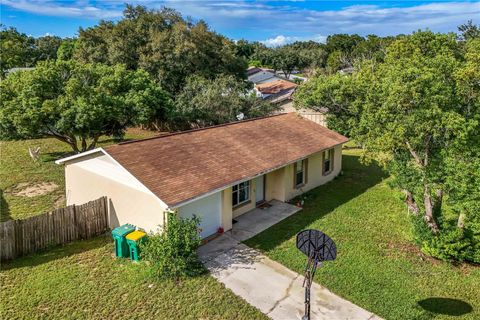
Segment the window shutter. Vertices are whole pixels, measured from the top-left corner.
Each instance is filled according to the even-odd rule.
[[[296,174],[297,168],[297,164],[296,161],[293,165],[293,189],[295,189],[297,184],[296,181]]]
[[[304,160],[304,184],[307,184],[308,182],[308,158]]]
[[[324,151],[322,151],[321,154],[321,170],[323,176],[325,173],[325,164]]]
[[[331,169],[330,171],[333,172],[334,168],[334,148],[333,148],[329,151],[331,152],[330,156],[331,160],[330,159],[331,165],[330,163]]]

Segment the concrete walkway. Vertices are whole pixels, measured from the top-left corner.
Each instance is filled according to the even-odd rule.
[[[291,319],[301,319],[304,311],[304,289],[302,288],[303,276],[270,259],[259,252],[241,243],[243,241],[294,213],[298,211],[296,207],[279,202],[267,209],[256,209],[238,218],[233,230],[199,248],[199,256],[214,277],[228,288],[267,315],[271,318],[280,320]],[[363,320],[380,318],[344,299],[337,296],[315,282],[312,286],[311,307],[311,319],[355,319]]]

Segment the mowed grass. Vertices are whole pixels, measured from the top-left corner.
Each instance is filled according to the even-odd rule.
[[[64,168],[60,165],[55,165],[54,160],[73,154],[70,146],[56,139],[50,138],[36,139],[13,141],[0,141],[0,221],[11,219],[22,219],[61,207],[65,206]],[[50,182],[55,183],[59,187],[46,194],[32,197],[13,195],[18,191],[27,187]],[[126,140],[150,137],[159,134],[155,132],[133,128],[127,131],[125,138]],[[29,155],[28,147],[40,147],[40,159],[35,163]],[[98,146],[104,146],[115,143],[110,137],[104,137],[99,141]],[[20,189],[16,186],[24,184]]]
[[[387,186],[386,178],[378,167],[360,165],[358,150],[345,150],[343,160],[343,175],[331,182],[308,193],[303,211],[281,222],[246,242],[248,245],[261,250],[273,259],[302,274],[306,258],[295,248],[295,236],[298,231],[309,228],[321,230],[333,238],[337,245],[338,255],[336,261],[326,263],[317,272],[315,281],[341,296],[368,310],[388,319],[480,319],[480,267],[463,264],[458,266],[450,263],[434,260],[423,255],[413,243],[409,218],[402,202],[401,194]]]
[[[1,284],[0,297],[0,319],[222,319],[267,319],[264,315],[231,292],[209,275],[205,275],[178,282],[168,281],[155,281],[146,276],[146,265],[132,263],[125,259],[117,259],[113,257],[113,245],[109,235],[86,241],[80,241],[56,248],[44,253],[17,259],[12,262],[2,264],[0,275]]]

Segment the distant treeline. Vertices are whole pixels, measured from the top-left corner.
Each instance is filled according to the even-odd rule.
[[[293,70],[300,70],[310,74],[315,70],[330,74],[346,68],[350,68],[364,60],[373,60],[382,63],[386,55],[387,47],[395,41],[410,36],[402,34],[394,36],[381,37],[374,35],[369,35],[365,37],[355,34],[334,34],[328,36],[325,43],[321,43],[313,41],[300,41],[274,48],[270,48],[259,42],[251,42],[244,40],[237,41],[237,55],[244,57],[249,60],[250,65],[267,67],[282,71],[287,77]],[[462,41],[480,36],[480,28],[471,21],[468,22],[458,27],[458,34],[455,35],[458,41]]]
[[[357,34],[336,34],[328,36],[324,44],[313,41],[299,41],[279,47],[270,48],[259,42],[252,42],[245,40],[234,41],[212,31],[203,20],[195,21],[184,18],[179,12],[172,9],[150,10],[142,6],[126,5],[123,18],[117,22],[101,21],[94,27],[79,29],[77,38],[62,38],[50,35],[34,38],[13,28],[2,27],[0,34],[0,46],[1,50],[0,69],[2,76],[9,68],[20,67],[34,67],[38,61],[53,60],[74,60],[81,63],[100,63],[109,65],[124,64],[128,70],[144,69],[166,90],[172,94],[178,93],[183,87],[188,76],[195,75],[213,80],[218,74],[231,75],[239,79],[245,79],[245,70],[248,65],[267,67],[282,71],[287,77],[295,70],[307,72],[320,69],[327,73],[332,73],[345,68],[353,67],[357,61],[374,59],[380,62],[384,59],[387,47],[395,40],[407,36],[403,35],[383,37],[372,35],[364,37]],[[459,39],[474,37],[479,31],[470,20],[468,23],[459,27]]]

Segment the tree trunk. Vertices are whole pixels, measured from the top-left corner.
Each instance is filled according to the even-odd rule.
[[[414,198],[412,193],[408,190],[404,189],[403,191],[405,195],[405,201],[410,212],[411,212],[415,215],[418,215],[419,213],[419,209],[417,204]]]
[[[436,197],[434,205],[435,205],[435,210],[439,212],[441,212],[441,210],[443,199],[443,190],[441,189],[437,189],[436,192]]]
[[[80,149],[79,151],[76,141],[74,142],[68,142],[68,143],[72,148],[75,153],[80,153]]]
[[[80,151],[85,152],[87,149],[87,142],[85,137],[82,137],[81,140],[81,146],[82,150]]]
[[[94,136],[94,137],[91,143],[88,147],[87,149],[90,150],[94,149],[97,143],[100,136],[101,135],[98,135]]]
[[[434,208],[430,193],[430,189],[428,185],[425,184],[424,189],[424,198],[425,214],[424,219],[427,225],[435,235],[436,234],[440,231],[439,230],[438,226],[434,218]]]
[[[71,139],[70,137],[66,137],[58,135],[49,135],[52,137],[58,140],[68,144],[72,149],[75,153],[79,153],[80,151],[78,148],[76,139]]]

